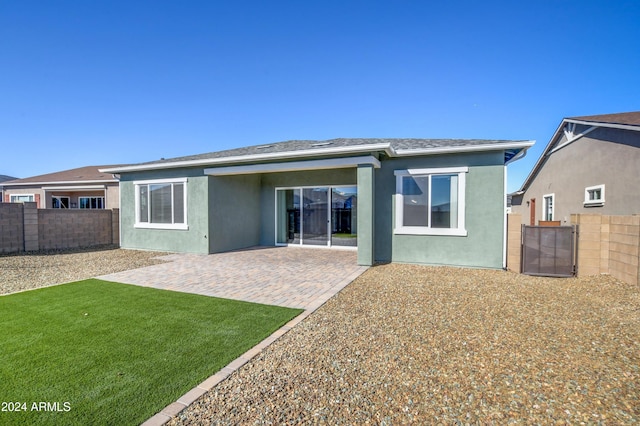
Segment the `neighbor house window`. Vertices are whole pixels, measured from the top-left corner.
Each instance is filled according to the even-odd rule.
[[[395,234],[436,235],[447,235],[466,236],[467,232],[465,228],[465,184],[468,167],[458,167],[454,168],[414,169],[395,171],[396,181],[396,207]]]
[[[13,203],[34,202],[35,198],[33,194],[17,194],[13,195],[14,194],[10,195],[10,202]]]
[[[585,188],[585,194],[584,207],[594,207],[603,206],[605,201],[605,185],[598,185],[594,186]]]
[[[187,229],[187,215],[186,192],[187,178],[180,179],[144,181],[134,182],[136,201],[136,227],[179,229]]]
[[[57,209],[55,208],[62,209],[68,209],[70,204],[70,200],[69,197],[65,196],[52,196],[52,208]]]
[[[554,221],[554,208],[555,194],[549,194],[543,196],[543,221]]]
[[[78,197],[78,208],[83,209],[104,209],[104,197]]]

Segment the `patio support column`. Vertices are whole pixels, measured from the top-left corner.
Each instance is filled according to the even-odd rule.
[[[357,170],[357,181],[358,201],[357,212],[358,242],[357,257],[359,265],[371,266],[374,262],[374,198],[375,194],[374,175],[374,166],[369,164],[359,164]]]

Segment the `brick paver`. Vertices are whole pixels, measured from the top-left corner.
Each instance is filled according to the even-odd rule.
[[[143,268],[101,276],[105,280],[157,288],[252,302],[311,310],[315,310],[359,275],[365,271],[367,267],[357,265],[357,255],[355,251],[283,247],[261,247],[244,250],[208,255],[188,254],[171,254],[158,257],[168,262]]]

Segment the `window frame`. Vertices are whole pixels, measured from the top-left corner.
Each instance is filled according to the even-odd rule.
[[[552,194],[547,194],[543,195],[542,211],[542,215],[543,221],[554,221],[555,219],[555,208],[556,204],[555,199],[555,193],[550,193]],[[551,217],[550,220],[547,216],[547,199],[551,199]]]
[[[83,210],[101,210],[106,208],[105,203],[105,197],[103,196],[79,196],[78,199],[77,208]],[[95,208],[91,207],[91,199],[101,200],[102,207],[97,207]],[[82,200],[85,199],[89,199],[89,207],[82,207]]]
[[[188,230],[187,194],[188,178],[170,178],[168,179],[161,179],[134,181],[135,207],[135,221],[134,228],[159,229]],[[158,184],[171,184],[171,209],[172,223],[155,223],[151,222],[151,214],[149,208],[148,215],[148,222],[140,222],[140,188],[146,186],[148,195],[150,194],[149,185],[156,185]],[[184,223],[175,223],[174,194],[174,184],[183,184],[183,209]]]
[[[469,171],[469,167],[450,167],[446,168],[431,168],[417,169],[395,170],[394,173],[396,179],[394,235],[429,235],[452,236],[468,236],[465,223],[466,209],[465,202],[466,180],[466,175]],[[456,227],[448,228],[436,228],[428,226],[405,226],[403,222],[404,216],[404,207],[403,178],[408,176],[415,177],[429,177],[429,195],[427,207],[427,214],[431,216],[431,177],[440,175],[458,175],[457,190],[457,216],[458,222]]]
[[[592,186],[585,188],[584,196],[585,196],[583,205],[586,207],[599,207],[605,205],[605,184],[598,185]],[[601,197],[596,200],[589,200],[589,192],[592,191],[598,190],[599,188]]]
[[[52,208],[57,209],[70,209],[71,207],[70,197],[68,196],[62,196],[52,195]],[[67,199],[67,207],[64,207],[63,199]],[[56,204],[55,200],[57,199],[60,205],[60,206],[56,207]]]
[[[19,194],[9,194],[9,203],[14,203],[35,202],[35,194],[31,193],[32,194],[26,193],[21,193]],[[22,200],[14,201],[14,197],[31,197],[31,201],[26,201]]]

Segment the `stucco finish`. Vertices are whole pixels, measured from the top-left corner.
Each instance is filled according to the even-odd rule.
[[[339,186],[358,186],[358,264],[369,265],[376,261],[455,265],[492,268],[503,267],[504,221],[504,152],[498,151],[479,154],[436,155],[390,159],[381,157],[381,169],[365,166],[340,169],[230,176],[206,176],[202,167],[123,174],[121,185],[122,247],[198,253],[212,253],[260,245],[275,246],[275,188]],[[396,184],[395,170],[414,168],[435,168],[469,166],[466,177],[465,198],[466,236],[394,235],[394,203]],[[188,230],[135,229],[135,198],[133,181],[187,177]]]
[[[194,168],[190,169],[173,169],[151,172],[129,173],[122,175],[120,184],[121,196],[121,215],[121,246],[125,248],[138,249],[146,249],[175,252],[200,253],[209,253],[209,221],[208,212],[209,208],[208,185],[209,177],[203,174],[202,169]],[[187,230],[135,228],[135,194],[134,181],[154,179],[179,178],[187,177]]]
[[[536,198],[536,224],[543,216],[543,195],[554,194],[554,220],[559,220],[563,224],[570,224],[570,214],[592,214],[623,215],[638,214],[640,210],[640,197],[633,196],[640,185],[640,132],[617,129],[599,128],[555,152],[551,153],[523,195],[513,199],[512,212],[522,214],[522,223],[528,225],[530,221],[530,212],[526,202]],[[584,207],[585,188],[605,184],[605,202],[603,206],[591,207]],[[560,145],[567,140],[564,136],[556,145]],[[586,127],[578,127],[577,132],[582,131]]]
[[[434,264],[496,268],[503,268],[504,219],[504,170],[502,153],[485,153],[481,154],[431,156],[418,158],[396,159],[383,162],[376,176],[376,200],[375,255],[376,261]],[[401,235],[394,234],[395,214],[395,181],[394,171],[415,168],[457,167],[468,166],[465,194],[466,200],[465,216],[467,236]]]

